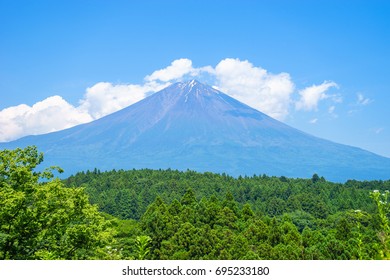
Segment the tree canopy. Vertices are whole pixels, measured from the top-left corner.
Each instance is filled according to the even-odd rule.
[[[97,169],[80,173],[63,180],[54,177],[53,171],[62,169],[55,167],[45,170],[38,169],[44,157],[34,146],[21,149],[0,151],[0,259],[257,259],[390,259],[390,194],[390,181],[348,181],[343,184],[330,182],[316,174],[309,179],[262,176],[257,175],[234,178],[225,174],[201,173],[192,171],[162,170],[115,170],[103,172]]]
[[[45,170],[41,172],[35,171],[36,167],[43,161],[43,155],[37,151],[36,147],[28,147],[24,149],[6,150],[0,151],[0,259],[84,259],[109,258],[109,254],[105,247],[113,241],[113,234],[108,223],[98,211],[97,207],[90,204],[87,194],[82,188],[66,188],[59,179],[53,179],[52,170]]]
[[[385,199],[386,190],[390,188],[390,181],[366,181],[362,182],[351,180],[343,184],[330,182],[316,174],[309,179],[262,176],[249,176],[234,178],[225,174],[199,173],[193,171],[161,170],[116,170],[105,172],[93,171],[81,172],[64,180],[68,186],[82,185],[89,194],[92,202],[99,205],[99,209],[121,219],[119,224],[132,219],[132,229],[122,230],[119,239],[124,256],[137,258],[135,238],[139,235],[145,235],[150,237],[148,258],[153,259],[374,259],[387,258],[389,243],[388,223],[389,213]],[[376,195],[382,202],[375,203]]]

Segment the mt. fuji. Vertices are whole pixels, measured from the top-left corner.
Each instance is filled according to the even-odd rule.
[[[311,177],[315,172],[329,180],[342,181],[350,179],[366,180],[375,179],[390,179],[390,159],[372,153],[361,149],[335,143],[312,136],[280,122],[240,102],[213,88],[193,80],[194,81],[176,83],[124,109],[92,122],[60,131],[42,135],[25,137],[15,141],[0,144],[0,149],[22,147],[29,145],[36,145],[40,151],[44,152],[44,166],[56,165],[61,166],[67,175],[84,170],[98,168],[102,170],[142,168],[191,170],[224,173],[234,176],[260,174],[295,177]]]

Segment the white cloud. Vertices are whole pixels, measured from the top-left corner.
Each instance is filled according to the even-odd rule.
[[[121,109],[134,103],[144,98],[148,93],[157,91],[169,85],[169,83],[160,84],[154,82],[146,83],[143,85],[114,85],[110,83],[100,82],[87,89],[85,94],[78,107],[72,105],[59,96],[52,96],[31,106],[23,104],[18,106],[10,107],[0,111],[0,141],[10,141],[28,135],[34,135],[52,132],[68,128],[73,126],[91,121]]]
[[[315,118],[311,120],[310,119],[309,123],[314,124],[316,124],[318,122],[318,118]]]
[[[163,69],[158,70],[153,72],[152,74],[145,77],[145,80],[150,82],[151,81],[159,80],[165,82],[173,80],[180,78],[185,75],[194,71],[194,69],[192,66],[192,61],[188,59],[182,58],[184,59],[179,59],[172,62],[171,65]]]
[[[84,112],[68,103],[60,96],[52,96],[31,106],[23,104],[18,106],[10,107],[0,111],[0,127],[2,128],[0,131],[0,141],[8,141],[27,135],[31,135],[51,132],[71,127],[86,122],[92,121],[91,117],[88,113]]]
[[[319,85],[315,85],[311,86],[299,91],[300,98],[295,104],[296,110],[303,110],[308,111],[317,110],[318,104],[320,101],[331,97],[334,97],[334,101],[336,102],[340,101],[338,96],[333,96],[326,94],[326,93],[330,88],[335,87],[337,88],[339,86],[335,83],[330,81],[326,81]]]
[[[265,69],[253,66],[250,62],[237,59],[232,59],[228,58],[221,61],[215,68],[215,76],[218,89],[247,104],[271,116],[280,120],[284,119],[288,114],[292,94],[294,90],[294,84],[291,79],[289,74],[285,73],[275,74],[268,73]]]
[[[100,82],[91,87],[87,88],[84,98],[80,102],[80,107],[82,110],[87,112],[95,119],[99,118],[124,108],[145,98],[147,93],[155,92],[169,85],[170,84],[159,84],[154,82],[150,82],[143,85],[126,84],[120,85],[116,85],[106,82]]]
[[[208,72],[213,73],[213,68],[209,66],[198,68],[192,68],[192,61],[189,59],[183,58],[179,59],[173,61],[170,66],[166,67],[166,68],[155,71],[152,74],[145,77],[145,81],[149,82],[156,81],[168,82],[169,81],[176,81],[182,78],[187,75],[194,77],[199,75],[203,72]]]

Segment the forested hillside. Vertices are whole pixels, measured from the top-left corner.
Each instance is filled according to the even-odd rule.
[[[91,203],[98,205],[100,210],[117,218],[119,231],[117,236],[123,257],[136,257],[137,245],[135,241],[137,236],[150,236],[149,253],[146,257],[153,259],[367,259],[385,258],[388,253],[388,217],[389,209],[387,204],[390,181],[373,181],[367,182],[349,181],[343,184],[329,182],[315,174],[311,179],[294,179],[283,177],[254,176],[234,178],[224,174],[200,173],[190,171],[182,172],[174,170],[139,170],[102,172],[96,170],[79,173],[64,181],[68,187],[82,186],[89,195]],[[381,219],[378,213],[378,205],[387,206],[382,209],[387,217]],[[377,204],[374,198],[376,194],[382,194],[377,199]]]
[[[43,159],[43,154],[38,152],[35,146],[22,149],[0,151],[0,259],[336,259],[390,259],[389,195],[390,181],[375,181],[367,182],[349,181],[344,184],[331,183],[315,174],[311,179],[297,179],[260,176],[234,178],[224,174],[200,173],[191,171],[181,172],[173,170],[138,170],[101,172],[97,170],[79,173],[62,181],[55,178],[53,173],[57,168],[35,171]]]

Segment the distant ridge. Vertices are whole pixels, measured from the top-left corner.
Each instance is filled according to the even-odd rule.
[[[293,128],[254,109],[205,84],[194,80],[186,82],[176,83],[126,108],[97,120],[61,131],[42,135],[25,137],[15,141],[0,144],[0,149],[36,145],[45,155],[45,166],[58,165],[64,169],[67,175],[84,170],[98,168],[102,170],[143,168],[162,169],[169,168],[183,170],[190,169],[202,172],[206,171],[229,174],[234,176],[260,174],[295,177],[310,177],[315,173],[333,181],[386,179],[390,179],[390,159],[361,149],[336,143],[318,138]]]

